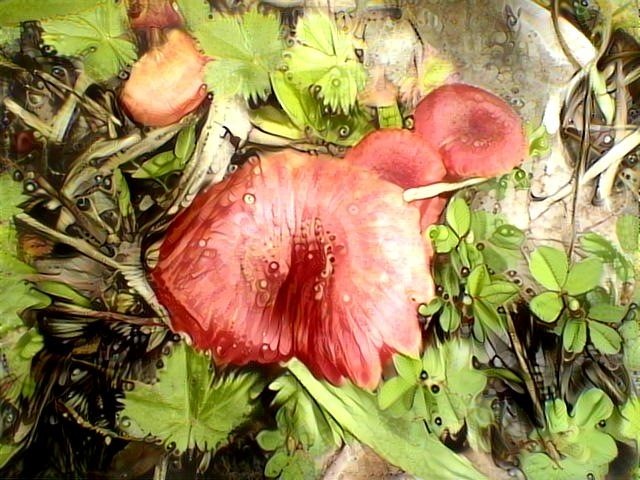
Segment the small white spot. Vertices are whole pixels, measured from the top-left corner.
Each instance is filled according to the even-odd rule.
[[[199,240],[198,245],[199,247],[203,248],[206,246],[207,242],[204,239],[200,239],[202,240]]]
[[[351,299],[350,295],[346,294],[345,293],[342,297],[342,298],[345,303],[349,303],[351,300]]]
[[[250,204],[254,204],[256,199],[254,195],[249,193],[246,193],[243,197],[243,201],[247,204],[252,205]]]

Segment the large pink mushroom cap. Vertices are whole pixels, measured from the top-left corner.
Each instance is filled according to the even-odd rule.
[[[438,88],[425,97],[418,106],[414,114],[415,131],[440,153],[450,179],[460,179],[474,177],[492,177],[506,173],[523,161],[527,154],[527,143],[521,118],[506,102],[488,91],[466,84],[449,84]]]
[[[151,274],[160,300],[170,312],[173,330],[188,333],[197,347],[211,350],[219,362],[241,365],[251,362],[270,363],[297,357],[317,375],[339,385],[345,377],[364,388],[374,388],[379,382],[383,365],[395,351],[416,356],[422,342],[416,307],[434,295],[417,209],[403,202],[401,188],[368,171],[339,160],[287,151],[248,162],[228,179],[204,192],[173,224],[161,248],[158,265]]]

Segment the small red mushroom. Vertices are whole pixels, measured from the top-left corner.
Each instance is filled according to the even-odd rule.
[[[447,173],[437,150],[419,136],[408,130],[402,129],[381,129],[371,133],[345,154],[345,160],[353,164],[364,167],[377,173],[384,179],[398,185],[404,189],[412,188],[439,182],[445,178]],[[447,199],[436,198],[414,202],[421,212],[421,226],[423,230],[437,222]]]
[[[148,126],[165,126],[176,122],[199,106],[208,95],[204,81],[204,70],[208,59],[200,52],[194,39],[182,30],[172,29],[166,35],[166,41],[159,46],[153,47],[134,64],[129,78],[125,83],[120,96],[121,105],[135,121]]]
[[[438,88],[426,96],[419,104],[414,114],[415,131],[440,153],[450,179],[456,180],[473,177],[492,177],[506,173],[523,161],[527,154],[527,143],[521,118],[506,102],[488,91],[466,84],[449,84]]]
[[[218,362],[242,365],[250,362],[273,363],[297,357],[317,376],[339,385],[346,377],[363,388],[373,388],[379,383],[382,367],[394,352],[417,356],[422,341],[416,312],[417,306],[433,297],[433,284],[430,276],[424,238],[420,233],[418,211],[403,201],[401,188],[364,169],[336,159],[287,151],[249,161],[229,178],[205,191],[174,221],[161,248],[158,265],[150,274],[158,296],[170,313],[173,330],[187,333],[198,348],[211,350]]]

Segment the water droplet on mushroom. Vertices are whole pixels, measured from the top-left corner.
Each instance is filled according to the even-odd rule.
[[[345,303],[347,303],[351,301],[351,299],[350,295],[346,294],[344,294],[342,298]]]
[[[268,285],[268,283],[266,279],[262,279],[258,281],[258,287],[262,289],[266,289]]]
[[[247,204],[251,205],[255,203],[255,199],[256,200],[254,195],[249,193],[246,193],[243,197],[243,201]]]
[[[279,268],[279,263],[274,261],[269,263],[269,270],[273,272],[277,271]]]
[[[205,247],[207,243],[204,239],[200,239],[198,242],[198,246],[202,248],[204,248]]]

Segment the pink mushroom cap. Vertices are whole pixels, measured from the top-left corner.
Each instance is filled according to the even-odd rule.
[[[420,136],[411,131],[403,129],[381,129],[371,133],[345,154],[345,160],[355,165],[364,167],[377,173],[384,179],[396,184],[405,189],[428,185],[442,181],[448,175],[438,151]],[[437,222],[447,199],[436,198],[412,202],[421,211],[421,226],[423,230]]]
[[[419,304],[432,298],[434,286],[430,276],[424,238],[420,234],[418,211],[402,201],[402,189],[375,174],[336,159],[287,151],[249,161],[227,180],[208,189],[174,221],[160,250],[159,265],[150,273],[160,300],[170,312],[173,330],[187,333],[198,348],[211,350],[218,362],[242,365],[250,362],[273,363],[297,357],[317,376],[339,385],[346,377],[361,387],[374,388],[379,382],[383,365],[395,351],[415,356],[420,351],[421,333],[416,311]]]
[[[426,96],[419,104],[414,114],[415,131],[440,153],[450,179],[459,179],[475,177],[492,177],[506,173],[526,159],[528,146],[521,118],[504,100],[485,90],[466,84],[449,84],[438,88]]]

